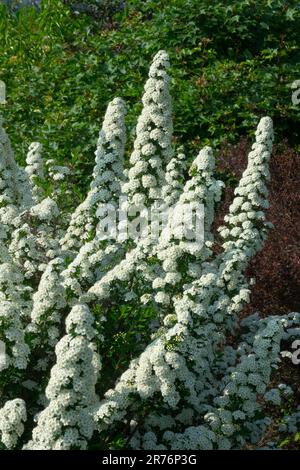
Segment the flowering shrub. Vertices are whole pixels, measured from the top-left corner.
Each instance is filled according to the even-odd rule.
[[[300,290],[300,247],[299,242],[300,220],[300,182],[298,176],[300,169],[300,162],[299,153],[291,149],[285,140],[274,146],[272,158],[270,162],[269,202],[270,206],[267,211],[267,217],[273,223],[274,228],[269,235],[262,251],[252,258],[247,269],[247,276],[256,278],[256,282],[251,291],[251,303],[245,308],[245,312],[250,313],[254,310],[258,310],[264,315],[269,315],[274,312],[281,313],[287,313],[294,310],[299,310],[300,300],[299,294]],[[247,164],[246,154],[250,144],[243,138],[236,146],[225,146],[220,154],[218,169],[232,174],[237,181],[240,177]],[[230,201],[233,199],[233,188],[228,185],[226,189],[226,196],[217,214],[214,227],[218,227],[226,215]]]
[[[7,6],[9,11],[11,12],[15,12],[19,10],[20,8],[25,7],[33,7],[40,10],[41,0],[3,0],[2,3],[3,3]]]
[[[26,169],[19,168],[15,161],[8,137],[2,127],[0,135],[0,217],[1,223],[0,308],[0,338],[5,346],[5,354],[0,363],[0,437],[3,448],[44,449],[69,449],[112,448],[126,445],[136,449],[230,449],[258,443],[272,422],[267,406],[280,406],[282,395],[293,396],[293,390],[283,383],[277,389],[271,379],[280,361],[281,348],[299,335],[300,313],[292,313],[263,319],[254,314],[239,322],[239,312],[249,302],[250,286],[244,274],[251,260],[262,247],[270,228],[265,215],[268,204],[269,161],[273,142],[272,120],[268,117],[260,119],[246,168],[235,190],[233,201],[219,231],[222,247],[216,252],[211,230],[216,206],[221,198],[223,183],[216,178],[214,154],[209,146],[201,150],[187,173],[187,160],[182,148],[174,149],[172,142],[172,115],[168,73],[169,61],[166,52],[160,51],[154,58],[145,87],[142,112],[137,124],[136,137],[128,168],[124,168],[125,129],[124,125],[125,105],[119,97],[109,104],[99,136],[92,182],[85,200],[67,218],[58,207],[59,182],[68,177],[66,168],[43,163],[41,146],[35,142],[29,147]],[[185,231],[174,226],[172,212],[167,213],[165,226],[157,239],[150,236],[124,240],[99,236],[99,226],[104,218],[103,205],[108,204],[117,211],[120,196],[128,212],[147,203],[162,211],[171,204],[177,207],[188,204],[193,208],[204,205],[204,238],[191,242]],[[299,413],[296,409],[281,425],[284,430],[293,429]]]

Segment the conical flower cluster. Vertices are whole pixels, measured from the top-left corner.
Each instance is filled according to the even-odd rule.
[[[274,371],[280,362],[283,346],[299,337],[300,313],[263,318],[256,313],[241,321],[238,315],[250,298],[250,285],[245,273],[249,260],[262,248],[271,225],[267,222],[269,166],[273,141],[273,125],[270,117],[263,117],[258,124],[247,167],[235,190],[233,200],[220,231],[221,244],[216,251],[211,229],[224,184],[216,177],[214,152],[210,146],[203,147],[194,159],[188,157],[182,147],[174,149],[168,54],[161,50],[153,59],[142,98],[143,108],[137,122],[135,141],[129,160],[125,160],[125,105],[119,97],[109,103],[99,135],[92,181],[86,198],[66,219],[55,195],[56,187],[45,195],[44,185],[67,177],[68,169],[43,162],[42,147],[36,142],[29,147],[25,170],[16,164],[8,137],[1,124],[0,140],[0,449],[60,450],[116,447],[116,441],[134,449],[180,450],[241,449],[250,444],[258,446],[270,426],[278,426],[268,411],[294,392],[287,384],[274,385]],[[281,423],[281,429],[292,433],[299,420],[299,411],[293,410]]]

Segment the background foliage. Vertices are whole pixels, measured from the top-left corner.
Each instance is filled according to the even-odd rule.
[[[138,98],[141,93],[149,62],[158,49],[166,48],[171,60],[172,92],[174,103],[175,136],[183,142],[189,142],[190,159],[195,155],[196,149],[205,144],[217,146],[225,139],[231,142],[255,128],[258,117],[268,114],[273,118],[278,140],[285,136],[293,147],[299,143],[299,109],[292,105],[290,84],[300,77],[300,9],[297,1],[269,0],[218,1],[214,0],[158,0],[152,1],[129,0],[110,15],[106,10],[95,18],[87,13],[75,14],[69,6],[58,0],[43,0],[40,12],[32,8],[22,8],[12,16],[6,13],[6,7],[0,4],[0,77],[7,85],[7,103],[2,111],[19,160],[23,160],[28,144],[33,140],[39,140],[45,147],[45,156],[74,167],[73,179],[74,191],[79,199],[87,186],[93,163],[93,154],[98,133],[106,105],[115,95],[121,95],[128,104],[127,124],[131,137],[134,133],[135,117],[139,109]]]

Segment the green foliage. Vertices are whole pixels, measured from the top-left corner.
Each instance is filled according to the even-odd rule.
[[[127,124],[133,137],[138,104],[149,61],[158,49],[167,49],[171,59],[172,93],[175,98],[175,135],[188,146],[188,150],[194,153],[200,144],[219,145],[225,135],[229,142],[250,131],[259,116],[268,114],[274,119],[278,137],[286,136],[293,145],[299,140],[299,109],[292,105],[290,84],[300,77],[300,10],[297,0],[261,0],[220,1],[216,0],[159,0],[151,1],[127,0],[125,9],[117,13],[109,29],[86,15],[73,15],[69,8],[58,0],[43,0],[40,14],[32,8],[23,8],[13,18],[7,14],[3,4],[0,8],[0,79],[7,84],[7,105],[0,105],[19,160],[23,162],[27,146],[34,139],[44,144],[46,157],[53,158],[59,163],[69,162],[74,168],[72,183],[77,200],[88,185],[93,163],[93,154],[100,124],[108,101],[118,94],[127,101],[129,109]]]

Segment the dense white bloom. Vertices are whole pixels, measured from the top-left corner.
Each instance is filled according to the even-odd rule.
[[[269,390],[265,393],[264,398],[266,401],[275,405],[279,405],[281,404],[281,400],[280,391],[277,389],[272,389],[270,390]]]
[[[1,371],[5,370],[7,375],[7,380],[12,380],[17,371],[25,369],[27,365],[30,350],[25,341],[23,324],[22,320],[22,316],[28,313],[27,309],[29,306],[26,297],[31,291],[24,286],[24,279],[12,261],[9,263],[0,264],[0,337],[5,346],[5,358],[1,362]],[[4,383],[7,381],[4,378]]]
[[[49,197],[45,199],[44,199],[38,204],[30,208],[30,214],[37,217],[41,220],[43,220],[47,221],[59,216],[59,210],[56,203],[50,198]]]
[[[46,269],[41,278],[38,289],[33,296],[33,307],[31,313],[31,323],[28,328],[28,329],[34,333],[36,345],[44,345],[55,346],[59,336],[59,331],[61,323],[61,311],[67,304],[65,297],[65,291],[62,285],[61,273],[63,269],[63,259],[59,258],[56,258],[48,264]],[[56,335],[49,337],[49,329],[53,327],[58,327]]]
[[[14,157],[9,138],[2,126],[2,120],[0,123],[1,162],[1,166],[4,171],[2,175],[1,189],[5,189],[6,194],[8,197],[12,197],[12,203],[15,201],[20,206],[26,207],[32,204],[33,200],[28,177],[24,169],[19,167],[16,162]]]
[[[266,116],[260,120],[256,133],[256,140],[248,157],[248,164],[247,168],[244,172],[238,186],[235,190],[235,197],[229,209],[229,213],[225,219],[227,227],[220,227],[219,230],[222,237],[225,241],[224,246],[229,248],[236,244],[237,239],[242,239],[245,247],[250,237],[254,234],[258,248],[263,243],[268,225],[265,221],[265,217],[263,212],[260,207],[265,208],[267,203],[267,193],[266,183],[269,177],[268,166],[272,148],[273,136],[273,129],[272,120]],[[263,223],[263,228],[258,231],[255,231],[256,222]],[[235,216],[238,211],[239,215]],[[240,236],[243,232],[244,236]]]
[[[99,358],[91,341],[96,333],[93,327],[94,320],[87,306],[83,304],[75,305],[66,320],[66,328],[67,334],[56,344],[56,363],[52,369],[50,380],[46,389],[46,395],[50,404],[38,415],[37,426],[33,429],[32,440],[26,445],[25,449],[55,450],[78,449],[86,449],[87,441],[92,437],[94,426],[91,411],[97,400],[95,392],[95,386],[100,365]]]
[[[37,202],[41,199],[43,193],[42,189],[38,184],[41,179],[42,182],[45,178],[44,165],[41,155],[42,147],[39,142],[32,142],[29,147],[26,159],[27,167],[26,165],[25,170],[30,180],[31,188],[34,200]]]
[[[203,273],[199,280],[194,281],[191,285],[175,303],[175,311],[177,315],[177,323],[167,330],[165,334],[148,346],[138,361],[134,361],[130,367],[135,378],[128,382],[126,376],[122,377],[115,388],[100,405],[95,415],[99,428],[102,428],[102,415],[104,418],[103,425],[119,419],[123,414],[136,393],[144,400],[153,397],[158,391],[163,396],[165,411],[169,408],[175,409],[181,397],[181,407],[183,398],[177,387],[181,382],[181,388],[186,390],[187,401],[198,413],[201,409],[201,400],[208,400],[208,397],[216,394],[218,386],[212,372],[215,359],[224,338],[225,329],[234,326],[233,318],[226,319],[228,312],[237,313],[249,299],[249,293],[242,274],[250,257],[261,247],[261,243],[257,243],[257,236],[252,238],[248,228],[241,227],[241,231],[237,235],[243,244],[237,247],[224,242],[224,253],[218,255],[214,263],[205,267],[209,272]],[[235,392],[246,401],[244,412],[251,415],[258,407],[250,399],[251,395],[246,387],[242,386]],[[221,448],[229,448],[231,444],[227,437],[235,433],[235,428],[228,427],[225,421],[222,430],[225,437],[215,444]],[[202,447],[193,447],[189,433],[184,448],[193,449]],[[172,369],[168,366],[170,350],[176,353],[172,362]],[[199,163],[209,167],[211,160],[203,158]],[[229,403],[226,394],[218,399],[220,403]],[[246,367],[247,359],[241,364],[241,370]],[[162,284],[155,281],[154,285],[161,289]],[[224,323],[223,332],[217,325]],[[193,357],[195,358],[193,365],[188,365]],[[170,264],[170,253],[165,260]],[[249,161],[250,169],[252,164],[250,154]],[[209,319],[215,317],[216,324]],[[263,393],[263,386],[257,392]],[[108,405],[111,417],[109,422]],[[267,141],[266,148],[271,149]],[[233,295],[231,291],[240,291]],[[183,445],[181,435],[179,443]],[[190,197],[189,190],[185,197]],[[206,441],[206,446],[213,445]],[[145,427],[150,426],[146,420]]]
[[[49,177],[53,179],[53,181],[60,181],[65,179],[66,175],[70,175],[70,168],[65,166],[57,165],[54,164],[56,160],[50,159],[46,161]]]
[[[191,273],[190,267],[201,266],[201,261],[203,261],[210,255],[210,251],[205,243],[211,239],[210,227],[214,217],[214,206],[216,202],[220,200],[221,192],[223,183],[214,179],[212,172],[214,168],[214,158],[211,147],[205,147],[199,154],[193,163],[190,169],[191,179],[187,181],[173,211],[169,215],[166,226],[162,232],[161,236],[154,251],[159,261],[162,265],[163,270],[160,276],[154,280],[152,285],[153,289],[159,289],[164,288],[174,295],[180,289],[183,282],[187,283],[188,280],[187,275]],[[183,230],[178,233],[178,208],[182,215],[189,210],[191,211],[190,217],[196,217],[196,222],[192,227],[194,240],[190,240],[189,234],[187,226],[182,226]],[[167,304],[167,296],[170,300],[170,295],[165,295],[163,301],[159,300],[163,295],[160,293],[156,295],[155,300],[159,303]],[[200,211],[203,204],[204,214]],[[196,278],[200,273],[196,271]]]
[[[84,243],[90,239],[92,234],[96,231],[96,226],[98,221],[97,208],[100,203],[116,203],[120,193],[120,187],[123,176],[123,158],[125,142],[125,127],[124,123],[125,107],[123,101],[119,98],[115,98],[108,106],[101,131],[100,130],[97,146],[95,162],[95,166],[93,172],[93,179],[89,193],[83,203],[79,205],[73,214],[67,231],[61,242],[63,248],[68,250],[79,249]]]
[[[184,173],[187,167],[187,159],[184,153],[180,150],[170,161],[166,166],[165,179],[165,183],[162,188],[161,193],[161,198],[164,204],[168,207],[173,206],[178,200],[183,190],[184,184]],[[151,132],[150,136],[152,136],[154,132],[158,131],[157,129]]]
[[[29,210],[22,211],[19,216],[14,219],[14,224],[18,227],[11,233],[11,241],[8,249],[12,258],[20,267],[27,279],[39,276],[39,272],[43,272],[48,262],[58,254],[60,250],[59,244],[57,238],[60,233],[60,222],[59,217],[60,213],[56,203],[50,198],[44,198],[41,202],[31,206]]]
[[[24,423],[27,419],[25,402],[21,399],[15,399],[6,402],[3,408],[0,409],[0,441],[9,449],[13,449],[16,445],[18,440],[23,433],[24,429]]]
[[[128,170],[122,170],[125,138],[123,101],[117,98],[109,104],[99,136],[92,182],[87,197],[69,218],[58,209],[55,182],[49,198],[38,186],[45,176],[38,142],[30,146],[25,170],[17,167],[6,132],[0,126],[0,385],[0,439],[5,448],[22,447],[26,435],[32,432],[31,439],[23,449],[61,450],[89,448],[95,429],[100,440],[111,448],[115,431],[131,429],[127,444],[135,449],[180,450],[245,448],[246,444],[257,444],[272,421],[267,409],[294,395],[292,387],[273,383],[273,372],[282,357],[293,355],[290,351],[281,351],[281,345],[300,337],[300,314],[293,312],[287,315],[261,318],[256,313],[239,322],[238,314],[250,298],[249,282],[244,274],[250,259],[261,249],[270,225],[266,220],[268,167],[273,137],[271,118],[263,118],[257,128],[256,139],[248,158],[248,165],[235,191],[235,196],[220,232],[224,244],[216,253],[211,228],[216,203],[220,200],[223,183],[215,179],[214,158],[210,147],[204,147],[192,164],[186,181],[187,160],[181,148],[172,158],[172,126],[167,54],[162,50],[153,59],[143,98],[143,109],[136,128],[136,136]],[[147,229],[143,238],[122,241],[101,238],[99,225],[106,220],[104,208],[107,203],[116,211],[119,197],[131,220],[136,222],[134,210],[150,203],[159,216],[163,229],[155,238]],[[187,207],[195,211],[202,204],[204,209],[203,234],[191,240],[192,223],[179,224],[176,209]],[[46,164],[48,175],[54,182],[64,180],[70,170],[50,159]],[[300,411],[295,409],[277,428],[286,432],[296,432],[300,422]],[[123,218],[118,225],[119,230],[127,228]],[[102,371],[99,352],[104,355]],[[123,347],[124,337],[131,350]],[[114,383],[115,373],[123,371]]]

